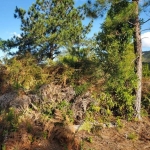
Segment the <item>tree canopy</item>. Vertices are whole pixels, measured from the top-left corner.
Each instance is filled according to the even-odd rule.
[[[32,5],[26,12],[24,9],[16,7],[14,16],[15,18],[19,18],[21,21],[21,30],[22,32],[20,37],[15,36],[11,39],[7,41],[8,45],[8,47],[12,48],[13,47],[18,47],[17,55],[18,54],[24,54],[28,52],[34,55],[40,60],[44,58],[50,58],[52,59],[59,54],[61,49],[63,49],[67,47],[70,47],[77,43],[78,43],[79,39],[82,39],[87,31],[86,29],[90,27],[84,27],[82,24],[82,16],[76,8],[74,8],[74,1],[72,0],[36,0],[36,2],[32,4]]]
[[[106,18],[106,20],[105,24],[103,24],[104,33],[108,33],[107,37],[106,35],[100,34],[100,41],[103,41],[102,46],[104,48],[111,49],[115,49],[115,47],[117,43],[116,39],[118,38],[119,46],[121,51],[125,48],[124,45],[126,40],[127,44],[130,37],[128,40],[129,34],[130,36],[131,34],[134,47],[135,58],[134,63],[135,72],[137,76],[137,86],[135,92],[135,97],[136,97],[134,102],[135,106],[135,116],[140,119],[141,119],[140,111],[141,109],[141,95],[142,87],[141,89],[142,79],[142,55],[141,38],[140,33],[141,35],[140,26],[140,21],[139,17],[140,11],[139,13],[140,4],[139,0],[131,0],[133,1],[125,0],[122,1],[116,0],[105,1],[101,0],[96,0],[92,5],[92,1],[88,1],[84,8],[87,12],[87,16],[96,18],[101,16],[104,11],[106,12],[106,10],[109,17]],[[117,55],[112,56],[108,59],[110,62],[112,57],[112,62],[117,60],[119,59],[115,56]],[[105,54],[105,57],[108,57],[109,54],[114,52],[107,51]],[[128,30],[130,25],[133,29],[133,32],[132,30]],[[149,4],[145,2],[144,6]],[[110,33],[110,29],[112,31],[113,28],[113,32]],[[109,41],[111,43],[106,43]],[[115,14],[118,13],[118,15]],[[103,39],[104,37],[105,41]],[[116,62],[115,65],[116,67]]]

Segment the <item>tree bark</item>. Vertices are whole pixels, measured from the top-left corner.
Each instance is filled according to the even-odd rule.
[[[137,81],[138,79],[137,84],[136,94],[135,105],[135,117],[139,119],[140,121],[141,117],[141,103],[142,87],[142,53],[141,36],[140,26],[139,17],[139,0],[132,0],[132,1],[135,5],[135,16],[136,14],[134,25],[134,50],[136,58],[135,65],[135,69],[137,76]]]

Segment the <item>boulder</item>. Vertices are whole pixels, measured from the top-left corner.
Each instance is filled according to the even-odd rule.
[[[23,92],[21,94],[16,92],[12,92],[6,93],[1,96],[0,97],[0,107],[3,108],[7,108],[12,107],[20,111],[24,111],[27,109],[32,107],[33,109],[37,110],[37,108],[35,105],[35,104],[39,106],[45,104],[47,105],[52,103],[54,104],[55,102],[56,105],[64,100],[70,103],[70,108],[73,112],[73,117],[76,123],[76,124],[80,124],[83,120],[85,118],[85,114],[88,108],[93,101],[94,103],[94,100],[89,92],[87,92],[84,94],[77,96],[73,88],[74,87],[69,86],[67,87],[63,87],[60,85],[56,85],[52,83],[50,84],[49,84],[41,86],[38,91],[37,94],[30,94]]]

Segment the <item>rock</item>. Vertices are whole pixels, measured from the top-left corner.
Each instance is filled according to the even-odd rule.
[[[54,110],[58,103],[62,102],[64,100],[70,103],[70,109],[71,109],[73,113],[73,117],[76,123],[76,124],[80,124],[85,117],[85,114],[90,104],[94,102],[94,100],[91,96],[89,92],[79,96],[76,96],[74,89],[70,86],[66,87],[62,87],[61,85],[56,85],[52,83],[50,84],[44,85],[38,90],[37,94],[29,94],[22,92],[19,93],[19,94],[16,92],[12,92],[6,93],[1,96],[0,97],[0,105],[2,108],[6,108],[11,107],[15,108],[15,109],[24,111],[30,107],[34,109],[34,110],[38,110],[38,109],[35,105],[35,104],[39,106],[41,105],[43,107],[47,105],[47,106],[52,104],[51,103],[55,105],[54,108]],[[59,119],[61,115],[57,115],[57,116]]]
[[[69,87],[63,87],[59,85],[56,85],[52,83],[51,84],[43,85],[39,90],[39,96],[43,99],[41,100],[45,100],[51,102],[61,102],[63,100],[67,100],[69,102],[75,98],[75,90],[74,92],[73,87],[67,86]]]
[[[30,97],[27,96],[27,95],[23,95],[21,96],[17,96],[14,100],[10,101],[9,106],[14,108],[19,109],[25,110],[25,109],[29,108],[30,103],[31,105],[31,101]]]
[[[35,109],[36,109],[36,105],[35,107],[34,103],[39,103],[40,99],[37,95],[29,95],[29,96],[24,94],[22,95],[17,94],[19,93],[13,92],[8,92],[10,93],[6,93],[1,96],[0,97],[0,107],[5,109],[8,108],[12,107],[20,111],[20,110],[24,110],[23,111],[29,108],[30,107],[34,108]]]
[[[8,92],[10,93],[6,93],[1,96],[0,97],[0,107],[5,109],[6,108],[10,107],[9,104],[10,102],[16,99],[17,95],[17,93],[15,92]]]
[[[85,114],[88,108],[93,101],[94,103],[94,101],[93,97],[92,99],[89,93],[88,92],[84,94],[80,96],[79,96],[76,98],[74,103],[73,104],[72,109],[74,113],[74,117],[77,124],[80,124],[84,118],[85,116]]]

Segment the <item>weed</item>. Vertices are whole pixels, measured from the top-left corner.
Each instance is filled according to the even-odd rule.
[[[92,137],[87,137],[85,140],[90,143],[94,142],[93,141]]]
[[[44,139],[47,139],[48,135],[48,134],[45,130],[42,134]]]
[[[127,139],[132,140],[137,140],[138,139],[138,135],[136,133],[132,132],[133,133],[129,133],[127,136]]]
[[[79,85],[78,86],[74,86],[74,89],[77,96],[82,94],[86,92],[88,88],[89,85],[86,83],[85,84]]]
[[[84,140],[82,140],[80,146],[81,144],[81,150],[84,150]]]
[[[6,150],[6,145],[4,144],[2,144],[2,150]]]
[[[83,126],[82,124],[79,130],[85,130],[89,132],[91,131],[93,125],[92,125],[90,121],[85,121],[83,124]]]
[[[17,130],[19,125],[18,120],[18,115],[15,114],[15,110],[12,108],[10,108],[8,113],[6,113],[6,118],[5,118],[8,126],[12,132]]]
[[[123,124],[119,118],[118,117],[116,123],[118,128],[122,128],[123,126]]]
[[[31,142],[32,144],[34,141],[34,139],[32,135],[28,135],[28,138]]]

